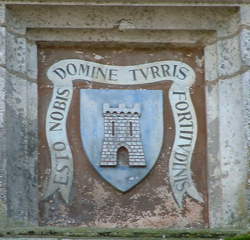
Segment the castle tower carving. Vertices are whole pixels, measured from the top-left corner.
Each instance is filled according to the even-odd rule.
[[[140,104],[135,104],[130,108],[126,107],[125,104],[121,104],[117,107],[111,107],[109,104],[105,103],[103,105],[104,127],[104,137],[102,149],[100,166],[107,167],[113,167],[119,165],[127,165],[131,167],[145,167],[146,165],[140,129],[140,119],[141,113]],[[124,153],[125,151],[125,157],[128,163],[120,162],[120,155]]]

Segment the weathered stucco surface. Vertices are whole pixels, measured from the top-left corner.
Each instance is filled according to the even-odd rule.
[[[74,45],[91,42],[107,42],[113,45],[123,43],[150,46],[158,45],[204,47],[205,78],[206,82],[207,140],[209,207],[210,227],[245,227],[249,212],[247,208],[247,202],[249,198],[247,179],[249,164],[250,130],[250,98],[249,93],[250,81],[250,9],[248,1],[203,1],[199,3],[192,1],[159,1],[152,3],[148,1],[132,1],[128,2],[118,0],[105,2],[79,1],[62,2],[50,1],[2,1],[0,8],[0,159],[0,215],[7,215],[11,218],[25,222],[37,224],[38,220],[37,177],[37,148],[38,144],[37,111],[37,54],[36,47],[40,40],[51,46],[62,45]]]
[[[40,164],[41,190],[42,195],[47,187],[43,180],[48,178],[51,161],[45,138],[44,130],[48,102],[53,89],[51,82],[47,80],[46,71],[50,66],[61,58],[74,59],[82,59],[113,65],[134,65],[139,63],[160,61],[168,59],[181,61],[190,64],[196,73],[196,82],[193,86],[191,94],[197,115],[200,119],[197,142],[194,152],[193,163],[193,176],[195,184],[204,199],[204,203],[196,201],[190,197],[185,197],[183,210],[176,203],[170,188],[168,166],[175,130],[174,122],[168,97],[168,93],[171,82],[148,84],[140,85],[138,92],[151,92],[160,88],[164,97],[164,103],[158,105],[163,106],[164,118],[167,119],[164,123],[156,120],[151,121],[151,116],[146,118],[151,128],[158,132],[158,126],[152,128],[151,124],[161,123],[165,130],[157,135],[163,135],[163,145],[159,157],[153,157],[147,163],[157,160],[149,174],[136,186],[125,193],[120,192],[102,178],[96,171],[100,170],[101,174],[108,169],[96,167],[99,158],[91,159],[91,155],[86,156],[87,151],[98,154],[98,148],[88,145],[95,136],[82,136],[82,142],[80,134],[80,125],[84,131],[92,126],[82,120],[80,124],[79,101],[79,90],[83,88],[93,88],[95,92],[94,99],[101,97],[95,94],[104,88],[114,89],[114,85],[101,83],[79,81],[74,84],[74,95],[69,116],[71,124],[68,128],[68,135],[74,155],[74,177],[73,190],[71,194],[71,204],[66,205],[60,199],[60,194],[49,197],[40,201],[40,217],[41,223],[61,226],[66,224],[86,226],[119,227],[151,227],[155,228],[166,227],[203,227],[208,226],[207,191],[206,174],[206,153],[205,110],[204,95],[203,50],[198,48],[175,49],[161,48],[142,49],[140,46],[131,48],[125,47],[112,48],[96,46],[75,49],[62,47],[56,49],[44,46],[39,47],[40,70],[39,75],[39,99],[40,153],[39,157],[43,160]],[[92,120],[94,104],[92,98],[91,105],[86,106],[87,101],[81,100],[85,106],[85,119],[88,114]],[[151,153],[156,150],[152,147],[161,148],[162,142],[153,142],[150,149]],[[117,169],[113,170],[113,178],[117,181],[121,177],[116,175]],[[145,109],[151,106],[143,100],[143,110],[145,115]],[[95,124],[103,119],[97,114]],[[138,86],[130,86],[130,91],[138,88]],[[125,90],[127,85],[118,87]],[[99,124],[97,130],[101,132]],[[162,109],[157,109],[156,114]],[[84,110],[82,104],[80,110]],[[141,176],[137,173],[136,178]],[[85,143],[83,148],[81,142]],[[90,148],[85,148],[86,144]]]

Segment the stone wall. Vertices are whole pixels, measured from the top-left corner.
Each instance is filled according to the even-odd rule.
[[[54,46],[58,45],[85,44],[92,42],[116,44],[136,44],[142,46],[151,46],[167,44],[174,46],[204,46],[204,59],[196,59],[205,65],[207,126],[208,139],[207,137],[209,196],[209,209],[210,227],[241,227],[245,226],[250,211],[246,211],[248,205],[250,210],[250,176],[249,170],[250,126],[250,7],[246,1],[202,1],[198,3],[194,1],[132,1],[128,2],[116,0],[103,2],[95,1],[56,1],[49,2],[43,1],[5,1],[1,4],[0,13],[0,131],[0,214],[4,214],[13,219],[34,224],[38,224],[37,161],[38,155],[37,148],[38,144],[37,109],[37,46],[42,43]]]
[[[1,36],[0,65],[1,71],[1,139],[0,183],[1,189],[0,193],[1,206],[8,216],[20,221],[27,222],[37,223],[37,174],[36,176],[37,154],[36,150],[37,142],[37,104],[37,87],[36,80],[37,76],[36,59],[36,47],[34,48],[31,42],[26,39],[24,29],[18,28],[6,6],[2,4],[1,9],[1,24],[0,28]]]

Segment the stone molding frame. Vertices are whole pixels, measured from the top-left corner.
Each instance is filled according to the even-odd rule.
[[[37,225],[38,221],[37,162],[38,157],[37,94],[37,46],[42,43],[50,45],[101,43],[120,44],[152,45],[195,46],[204,47],[204,59],[197,59],[201,64],[205,63],[205,80],[207,123],[207,133],[209,208],[209,219],[211,228],[220,227],[246,227],[250,211],[250,173],[249,169],[250,161],[250,54],[250,4],[246,1],[227,0],[209,1],[186,1],[182,0],[148,1],[125,1],[121,0],[99,1],[53,1],[2,1],[0,8],[0,138],[0,220],[4,215],[16,220]]]

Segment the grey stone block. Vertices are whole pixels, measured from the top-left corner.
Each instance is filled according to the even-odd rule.
[[[250,90],[249,92],[250,86],[250,70],[242,75],[242,80],[243,98],[243,107],[244,121],[244,125],[246,134],[247,146],[246,146],[248,151],[249,151],[250,143]]]
[[[216,79],[217,79],[218,75],[217,70],[218,70],[217,65],[218,67],[217,58],[217,46],[215,42],[214,44],[206,46],[204,50],[205,64],[205,70],[206,68],[205,75],[205,80],[208,81],[212,81]]]
[[[4,65],[6,62],[6,28],[4,27],[0,27],[0,64]]]
[[[239,71],[241,66],[240,54],[239,45],[239,38],[237,34],[236,36],[232,37],[233,38],[223,40],[219,40],[217,44],[218,58],[218,70],[219,76],[226,76],[231,75]]]
[[[7,74],[5,69],[1,67],[0,68],[0,137],[0,188],[0,215],[7,215],[7,154],[6,147],[7,149],[7,144],[6,140],[7,136],[6,121],[5,122],[6,116],[6,104],[5,100],[6,96],[6,76]],[[1,222],[0,225],[1,227]]]
[[[247,4],[242,4],[240,7],[240,24],[245,25],[250,25],[250,6]]]
[[[4,4],[0,4],[0,25],[2,25],[6,23],[6,5]]]
[[[244,133],[243,122],[242,95],[242,86],[241,77],[238,76],[233,78],[224,80],[219,82],[219,102],[220,106],[219,121],[219,134],[220,156],[221,172],[222,176],[221,183],[223,195],[223,208],[225,219],[230,222],[236,221],[246,210],[244,206],[239,210],[238,206],[240,202],[244,201],[245,186],[247,171],[247,163],[244,145]]]
[[[241,55],[242,63],[245,65],[250,66],[250,30],[247,29],[243,29],[240,34],[240,41],[241,51]]]
[[[37,180],[36,169],[37,161],[36,163],[37,154],[36,150],[37,146],[37,128],[36,117],[37,106],[35,100],[31,105],[32,98],[26,98],[29,94],[33,95],[33,98],[36,98],[36,84],[26,81],[9,73],[6,88],[7,95],[6,96],[6,117],[8,120],[6,124],[6,128],[8,132],[7,139],[7,155],[8,163],[7,167],[8,177],[8,182],[11,182],[11,186],[8,187],[8,212],[11,217],[21,221],[29,221],[37,224],[38,205],[37,204]],[[13,139],[15,139],[15,144],[13,144]]]
[[[26,57],[26,66],[27,76],[32,79],[36,80],[37,78],[38,67],[37,60],[38,62],[37,55],[37,47],[35,43],[33,42],[27,42]]]
[[[6,64],[6,65],[9,71],[10,70],[17,72],[25,73],[26,71],[26,41],[24,37],[17,36],[11,33],[7,33],[7,41],[6,43],[7,47],[7,51],[6,56],[8,60]]]

